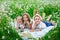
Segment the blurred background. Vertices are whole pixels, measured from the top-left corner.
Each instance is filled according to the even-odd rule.
[[[20,16],[24,14],[24,12],[28,12],[31,18],[33,18],[33,14],[35,9],[38,10],[39,10],[40,16],[41,14],[41,17],[44,12],[46,16],[45,19],[46,20],[49,15],[52,15],[51,19],[55,21],[57,23],[56,28],[52,30],[48,33],[46,34],[47,35],[42,38],[39,39],[42,40],[60,40],[60,31],[59,33],[60,29],[60,0],[0,0],[0,40],[4,39],[5,40],[23,40],[21,38],[15,30],[15,28],[14,30],[10,24],[10,22],[14,20],[14,18],[15,18],[20,15]]]

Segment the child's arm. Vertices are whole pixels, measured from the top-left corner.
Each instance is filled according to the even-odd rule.
[[[36,26],[34,22],[34,24],[32,26],[31,32],[35,31]]]

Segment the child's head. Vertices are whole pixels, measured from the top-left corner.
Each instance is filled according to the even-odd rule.
[[[40,23],[42,18],[41,17],[39,14],[36,14],[34,17],[34,21],[36,24],[37,25]]]
[[[17,23],[22,23],[22,16],[18,16],[16,19]]]
[[[25,21],[29,21],[30,23],[30,18],[28,14],[29,13],[24,13],[23,16],[23,23]]]

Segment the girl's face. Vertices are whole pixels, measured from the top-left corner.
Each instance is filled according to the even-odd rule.
[[[40,22],[40,17],[36,16],[34,19],[35,24],[38,25]]]
[[[24,15],[23,18],[24,21],[28,21],[28,19],[27,15]]]
[[[18,23],[22,23],[22,17],[17,17],[17,21]]]

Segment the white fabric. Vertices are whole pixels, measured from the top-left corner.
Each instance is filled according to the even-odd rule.
[[[41,22],[37,27],[42,28],[46,28],[46,27],[45,23]]]
[[[41,31],[35,32],[29,32],[32,36],[32,37],[36,38],[45,36],[45,34],[49,32],[53,27],[54,29],[54,26],[50,26],[45,29]]]
[[[41,22],[36,28],[37,29],[43,28],[42,29],[46,28],[46,27],[45,23]],[[34,24],[31,26],[34,27]]]

